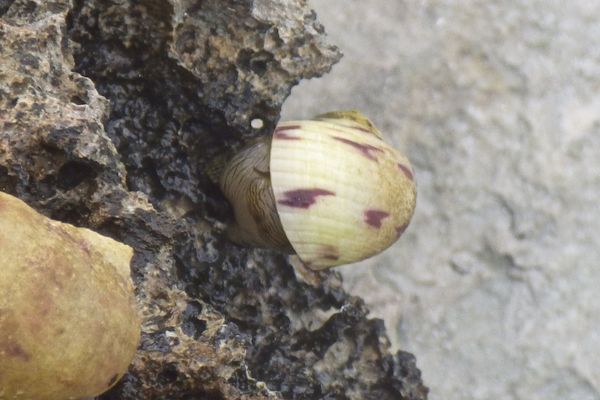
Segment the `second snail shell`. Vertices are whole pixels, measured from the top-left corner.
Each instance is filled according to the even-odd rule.
[[[296,253],[308,267],[317,270],[362,260],[382,251],[396,241],[405,230],[413,214],[416,202],[416,189],[413,170],[407,158],[383,141],[382,135],[369,119],[355,111],[341,111],[321,115],[312,120],[280,122],[271,137],[264,137],[251,144],[235,155],[226,166],[220,178],[220,187],[233,206],[236,224],[229,229],[233,241],[256,246],[273,248],[290,253]]]

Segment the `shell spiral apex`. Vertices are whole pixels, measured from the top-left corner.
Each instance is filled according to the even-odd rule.
[[[416,205],[416,187],[412,168],[407,158],[383,141],[383,136],[368,118],[356,111],[339,111],[320,115],[313,120],[281,122],[276,128],[271,138],[264,138],[236,155],[225,169],[220,181],[221,188],[233,206],[237,224],[231,228],[232,238],[238,242],[296,253],[307,266],[316,270],[362,260],[382,251],[396,241],[408,226]]]

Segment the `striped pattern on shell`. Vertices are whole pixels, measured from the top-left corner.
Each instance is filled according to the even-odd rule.
[[[283,229],[294,250],[306,265],[315,270],[362,260],[382,251],[396,241],[406,228],[414,211],[416,200],[416,188],[413,171],[408,159],[383,141],[381,134],[367,118],[356,112],[327,113],[314,120],[280,122],[273,135],[270,153],[270,175],[275,203]]]
[[[220,177],[219,184],[221,189],[233,207],[236,223],[228,227],[228,234],[231,240],[237,243],[259,247],[273,248],[288,253],[293,252],[281,225],[275,205],[269,171],[270,137],[262,137],[244,148],[233,157],[226,165]]]

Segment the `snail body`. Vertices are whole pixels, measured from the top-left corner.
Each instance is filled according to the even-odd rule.
[[[285,234],[278,215],[270,178],[270,162],[271,137],[261,137],[237,153],[227,164],[220,178],[219,183],[221,189],[230,202],[234,210],[236,223],[228,228],[229,237],[235,242],[257,247],[272,248],[290,254],[294,251]]]
[[[382,251],[396,241],[405,230],[413,214],[416,201],[416,188],[413,171],[407,158],[383,141],[383,136],[368,118],[355,111],[341,111],[321,115],[312,120],[281,122],[270,137],[263,137],[246,147],[231,159],[221,174],[220,187],[233,206],[236,222],[230,229],[230,236],[235,242],[261,247],[273,248],[289,253],[296,253],[309,268],[317,270],[362,260]]]

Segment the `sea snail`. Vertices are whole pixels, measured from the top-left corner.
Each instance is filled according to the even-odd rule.
[[[360,261],[384,250],[397,240],[406,228],[412,216],[416,201],[416,187],[412,168],[407,158],[383,141],[383,136],[370,120],[357,111],[340,111],[320,115],[311,120],[281,122],[270,137],[263,137],[244,148],[229,160],[220,174],[219,185],[234,209],[236,223],[229,227],[229,235],[233,241],[243,244],[276,249],[288,253],[296,253],[306,266],[314,270]]]

